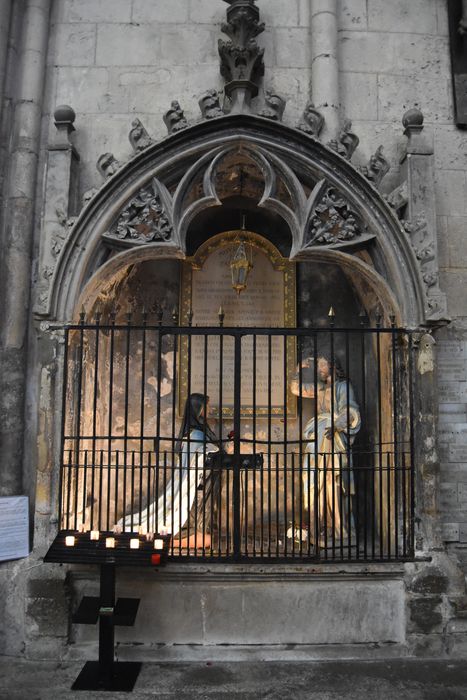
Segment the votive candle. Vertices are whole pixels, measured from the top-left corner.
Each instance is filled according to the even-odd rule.
[[[154,549],[159,550],[163,550],[164,545],[164,541],[161,539],[155,539],[154,542]]]
[[[65,543],[67,547],[71,547],[75,545],[75,537],[71,535],[70,536],[66,536],[65,541]]]
[[[115,548],[115,538],[113,537],[107,537],[106,540],[106,548]]]
[[[97,530],[91,530],[90,535],[90,540],[97,541],[99,540],[100,532]]]
[[[139,539],[130,539],[130,548],[133,549],[139,549],[140,545],[140,543]]]

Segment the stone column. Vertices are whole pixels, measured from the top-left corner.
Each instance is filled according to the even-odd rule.
[[[0,402],[0,445],[1,455],[0,478],[0,495],[20,494],[22,490],[22,468],[28,323],[31,276],[31,263],[34,221],[34,204],[39,154],[43,95],[51,0],[26,0],[24,7],[22,42],[20,52],[10,160],[9,177],[6,187],[4,244],[1,274],[2,284],[2,329],[0,352],[1,369]]]
[[[310,0],[311,6],[310,16],[312,67],[311,77],[312,85],[312,100],[316,109],[324,116],[325,122],[322,137],[326,141],[336,137],[339,130],[339,82],[337,0]]]
[[[438,255],[435,200],[433,134],[424,128],[422,111],[414,108],[407,111],[403,117],[404,132],[407,137],[407,148],[401,160],[401,170],[407,184],[407,196],[406,227],[419,264],[425,295],[425,315],[427,324],[436,327],[443,324],[446,314],[446,299],[439,287]],[[429,333],[419,337],[414,376],[415,454],[416,480],[416,516],[417,524],[416,535],[417,549],[439,548],[441,544],[438,506],[439,484],[439,462],[437,444],[437,376],[435,340]]]
[[[3,99],[6,71],[8,46],[8,42],[11,14],[11,0],[4,0],[0,5],[0,98],[0,125],[1,123],[3,108]]]

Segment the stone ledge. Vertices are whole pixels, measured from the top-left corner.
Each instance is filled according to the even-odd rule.
[[[325,661],[358,659],[367,660],[390,659],[401,659],[410,656],[406,644],[389,643],[385,644],[295,644],[260,645],[234,644],[162,644],[146,645],[117,643],[118,659],[125,661],[159,662],[202,661],[218,662],[223,661],[288,661],[292,662],[305,661]],[[96,657],[98,652],[97,644],[81,643],[68,647],[67,661],[81,661]]]
[[[379,564],[346,563],[324,564],[257,564],[189,563],[169,563],[166,568],[148,571],[144,569],[138,569],[138,579],[144,579],[155,575],[158,581],[174,581],[181,582],[186,581],[227,582],[250,581],[275,582],[293,581],[310,582],[322,581],[402,580],[406,572],[404,564],[398,563]],[[89,579],[91,574],[97,574],[95,567],[73,568],[69,570],[76,581]],[[136,568],[120,567],[118,571],[118,576],[124,578],[130,574],[134,580]]]

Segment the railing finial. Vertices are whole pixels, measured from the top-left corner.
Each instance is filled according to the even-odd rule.
[[[219,320],[219,324],[222,328],[224,322],[225,314],[222,304],[221,304],[219,308],[218,314]]]

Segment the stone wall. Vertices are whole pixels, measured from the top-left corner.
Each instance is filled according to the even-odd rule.
[[[425,115],[426,132],[432,132],[435,150],[436,197],[442,289],[447,293],[452,326],[437,333],[439,363],[441,500],[444,539],[467,566],[467,307],[464,290],[467,282],[467,134],[454,127],[446,1],[438,0],[338,0],[341,115],[350,118],[361,141],[353,161],[363,165],[381,143],[392,167],[382,186],[387,193],[399,182],[399,158],[405,143],[400,117],[409,107],[418,106]],[[81,156],[80,195],[102,183],[95,166],[99,154],[112,151],[121,163],[133,155],[128,136],[133,118],[139,117],[154,140],[167,134],[162,117],[173,99],[179,99],[190,123],[200,118],[198,99],[208,88],[222,89],[217,44],[227,5],[218,0],[55,0],[52,9],[47,65],[36,216],[37,222],[43,205],[41,175],[44,170],[47,146],[55,131],[52,115],[57,104],[71,104],[77,115],[74,142]],[[51,568],[32,560],[2,566],[0,581],[4,590],[12,589],[0,607],[0,616],[8,622],[13,610],[21,628],[6,625],[12,632],[0,642],[0,649],[20,654],[26,627],[29,631],[29,653],[41,653],[50,636],[52,657],[69,634],[65,621],[69,590],[62,580],[58,588]],[[267,29],[257,40],[265,47],[266,85],[288,99],[283,122],[295,126],[310,95],[311,63],[310,34],[311,0],[257,0]],[[435,635],[443,642],[451,610],[447,583],[419,583],[419,564],[408,567],[410,635]],[[32,414],[37,398],[31,389],[29,410]],[[49,618],[58,601],[61,607],[58,618]],[[442,561],[435,572],[440,581],[444,576]],[[28,472],[30,481],[36,480],[32,463]],[[28,433],[35,435],[35,423],[31,419]],[[37,244],[41,229],[37,223],[34,234]],[[19,598],[16,581],[20,580],[23,595]],[[37,580],[28,572],[35,567]]]
[[[136,116],[140,118],[153,138],[159,139],[167,133],[161,117],[174,99],[179,100],[188,120],[192,122],[200,118],[198,99],[209,88],[222,89],[217,45],[227,6],[219,0],[109,0],[59,0],[53,8],[44,128],[52,136],[54,128],[51,116],[57,104],[71,104],[77,113],[75,142],[82,158],[82,192],[101,180],[95,169],[96,156],[107,151],[113,152],[118,160],[126,160],[132,152],[128,139],[131,122]],[[310,66],[309,43],[309,0],[287,0],[286,5],[279,0],[258,2],[267,29],[259,38],[259,43],[265,47],[266,84],[289,100],[286,116],[291,123],[297,122],[309,95]]]
[[[467,280],[467,134],[455,127],[450,69],[447,5],[443,0],[396,0],[390,3],[383,0],[348,0],[341,5],[340,22],[340,54],[342,110],[353,122],[353,127],[361,140],[354,161],[364,162],[381,142],[393,168],[383,182],[383,189],[391,189],[398,179],[398,156],[404,141],[399,125],[401,112],[415,104],[424,112],[426,129],[432,131],[434,140],[438,242],[441,273],[440,282],[443,291],[447,293],[448,313],[452,320],[450,328],[437,333],[438,349],[439,411],[441,478],[440,506],[443,524],[443,537],[466,565],[467,561],[467,299],[465,291]]]

